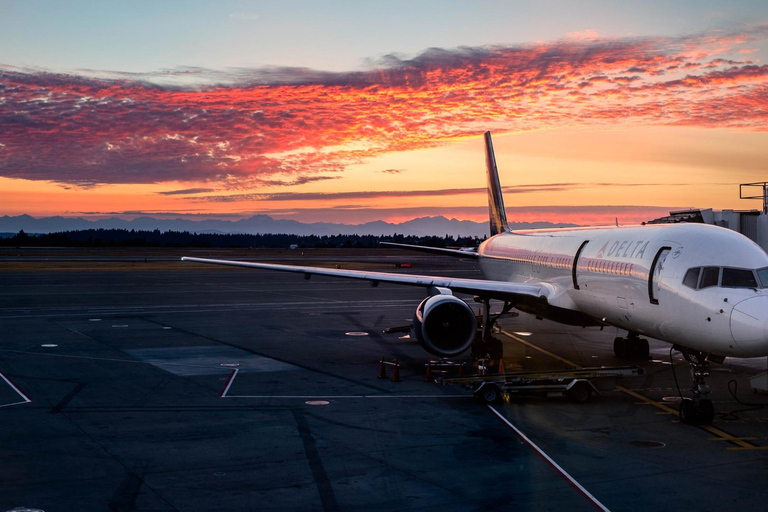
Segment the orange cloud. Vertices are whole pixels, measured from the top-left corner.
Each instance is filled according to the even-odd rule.
[[[711,33],[678,38],[605,39],[594,36],[531,45],[429,50],[412,59],[383,58],[377,68],[361,72],[335,73],[293,68],[265,68],[226,73],[195,69],[177,71],[214,82],[206,86],[158,85],[154,74],[108,77],[0,68],[0,177],[47,180],[84,187],[120,183],[202,182],[220,190],[252,188],[261,185],[289,185],[336,177],[345,167],[385,153],[430,147],[490,129],[505,131],[536,130],[578,125],[673,125],[719,127],[766,131],[768,116],[768,66],[725,58],[766,39],[768,28],[763,26],[737,33]],[[273,178],[278,174],[295,176],[287,180]]]

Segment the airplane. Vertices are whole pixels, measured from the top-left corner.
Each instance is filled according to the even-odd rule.
[[[504,301],[503,315],[512,309],[565,324],[585,326],[614,326],[627,332],[626,337],[616,337],[613,349],[617,358],[649,358],[648,336],[669,343],[689,361],[693,383],[691,397],[680,401],[680,419],[687,424],[711,424],[715,413],[706,382],[710,361],[722,363],[726,357],[768,357],[768,254],[748,237],[722,227],[702,224],[652,224],[632,227],[572,228],[521,233],[512,231],[508,225],[490,132],[485,133],[490,235],[474,252],[399,244],[386,244],[430,253],[476,259],[486,279],[472,279],[336,269],[183,257],[185,261],[301,273],[308,279],[313,275],[368,280],[374,287],[383,282],[427,288],[428,296],[417,306],[413,323],[414,336],[428,353],[443,357],[455,357],[471,348],[499,353],[501,342],[491,336],[490,299]],[[453,293],[469,294],[482,304],[482,338],[477,339],[478,319],[470,306]]]

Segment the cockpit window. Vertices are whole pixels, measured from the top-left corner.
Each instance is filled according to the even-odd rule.
[[[760,269],[756,271],[760,282],[763,288],[768,288],[768,267]]]
[[[721,287],[747,288],[757,288],[757,283],[753,270],[747,269],[723,268]]]
[[[701,280],[699,288],[701,289],[718,285],[719,279],[719,275],[720,267],[704,267],[702,273]]]
[[[684,277],[683,282],[684,285],[694,289],[696,289],[698,282],[700,272],[701,268],[697,267],[698,268],[692,268],[687,271]]]

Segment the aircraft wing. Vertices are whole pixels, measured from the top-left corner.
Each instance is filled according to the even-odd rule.
[[[537,284],[525,284],[486,280],[405,274],[338,269],[330,269],[314,267],[259,263],[189,257],[181,257],[182,261],[233,266],[298,273],[303,274],[308,279],[313,275],[319,275],[352,279],[367,280],[375,286],[382,282],[430,288],[435,287],[450,289],[454,292],[477,295],[482,297],[517,302],[546,301],[551,293],[551,288]]]
[[[380,245],[384,246],[401,248],[403,249],[434,254],[445,255],[449,256],[474,259],[478,259],[478,254],[476,250],[457,250],[451,249],[430,247],[417,245],[406,244],[387,242],[381,242]]]

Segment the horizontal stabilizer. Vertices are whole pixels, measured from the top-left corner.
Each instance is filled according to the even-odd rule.
[[[440,248],[398,243],[386,242],[381,242],[380,245],[384,246],[401,248],[407,250],[457,257],[464,258],[470,258],[474,259],[478,258],[478,254],[475,248],[461,249],[457,250],[453,249]]]

